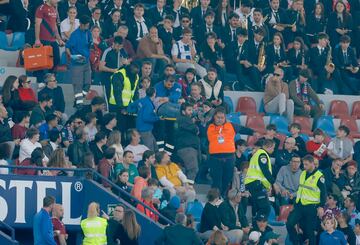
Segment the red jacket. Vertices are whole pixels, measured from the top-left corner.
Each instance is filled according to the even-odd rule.
[[[137,209],[141,212],[145,214],[150,218],[155,221],[159,221],[158,220],[159,217],[154,213],[148,209],[145,209],[143,205],[140,202],[137,206]],[[158,211],[154,206],[152,202],[148,202],[142,199],[141,200],[142,202],[151,208],[156,211]]]
[[[21,101],[32,101],[37,102],[36,94],[35,93],[32,88],[28,88],[20,87],[19,89],[18,87],[19,94],[19,98],[20,96]]]

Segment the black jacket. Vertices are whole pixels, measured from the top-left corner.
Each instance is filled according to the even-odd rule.
[[[52,98],[53,102],[52,109],[56,110],[54,111],[59,111],[63,113],[65,112],[65,101],[63,91],[61,87],[59,86],[55,87],[57,88],[52,89],[45,87],[40,91],[38,97],[41,97],[42,94],[46,94],[50,96]]]
[[[213,230],[213,227],[216,226],[220,229],[221,229],[221,215],[218,207],[213,205],[208,202],[209,203],[206,203],[201,216],[200,227],[199,231],[202,233],[207,232],[205,231]]]
[[[333,56],[333,61],[336,67],[340,69],[343,69],[352,65],[353,67],[357,67],[359,65],[357,61],[355,53],[353,48],[349,46],[346,52],[347,54],[347,59],[346,61],[342,50],[340,46],[338,46],[334,49]]]
[[[7,119],[4,119],[2,123],[0,120],[0,143],[6,142],[8,141],[12,141],[13,139],[11,132],[11,130],[8,123]]]
[[[177,119],[178,129],[177,128],[176,146],[177,150],[179,150],[183,148],[190,147],[195,149],[199,149],[200,143],[200,139],[198,135],[199,134],[199,130],[197,126],[190,117],[186,116],[182,115],[179,115]]]
[[[221,223],[229,228],[229,230],[238,229],[244,228],[249,226],[248,222],[243,209],[242,210],[242,205],[239,204],[238,207],[237,213],[236,213],[231,205],[229,200],[225,200],[219,207],[219,211],[221,218]],[[236,223],[236,214],[238,217],[239,221],[241,225],[240,228]]]
[[[195,230],[184,226],[180,224],[176,224],[176,225],[165,227],[164,231],[163,229],[163,234],[156,240],[155,244],[158,245],[202,245],[203,243],[198,236],[195,231]]]
[[[82,143],[77,140],[75,141],[69,145],[68,152],[69,159],[73,165],[77,166],[81,164],[82,164],[85,153],[90,151],[88,144],[86,142]]]

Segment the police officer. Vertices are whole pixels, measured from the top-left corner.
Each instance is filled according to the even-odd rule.
[[[304,239],[309,241],[308,245],[315,245],[316,243],[315,230],[318,223],[318,217],[322,217],[324,213],[322,206],[324,206],[326,199],[326,194],[325,179],[323,175],[316,167],[314,157],[310,155],[306,155],[303,160],[304,171],[300,174],[299,188],[297,192],[297,196],[293,211],[289,215],[286,226],[291,242],[295,245],[300,244],[300,240],[295,228],[295,227],[301,220],[300,227],[303,231]]]
[[[139,67],[135,63],[131,63],[131,64],[127,66],[116,71],[111,77],[110,82],[110,94],[108,99],[110,112],[116,112],[117,114],[118,127],[122,133],[125,133],[127,129],[134,127],[135,125],[134,117],[127,115],[127,106],[134,101],[137,94],[138,85],[139,77]]]
[[[273,153],[275,146],[275,142],[270,139],[265,139],[261,148],[256,151],[250,160],[249,168],[245,178],[245,184],[251,195],[253,212],[254,215],[261,214],[268,216],[270,212],[270,205],[267,193],[271,191],[271,187],[275,180],[272,174],[272,168],[270,159],[269,155]]]

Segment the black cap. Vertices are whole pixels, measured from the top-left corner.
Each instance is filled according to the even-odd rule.
[[[256,221],[267,221],[267,217],[263,214],[257,214],[255,218]]]

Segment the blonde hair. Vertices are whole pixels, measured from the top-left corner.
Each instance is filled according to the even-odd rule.
[[[122,224],[126,233],[131,240],[137,240],[140,235],[141,229],[140,225],[138,224],[136,220],[135,213],[131,210],[126,210],[123,217]]]
[[[121,132],[117,130],[112,131],[109,135],[109,136],[107,140],[107,146],[109,147],[113,145],[118,145],[120,144],[121,146]]]
[[[333,228],[336,229],[337,227],[337,221],[333,215],[329,216],[326,216],[323,220],[322,222],[324,227],[325,227],[326,220],[327,221],[331,221],[333,224]]]
[[[99,204],[95,202],[91,202],[88,207],[87,217],[89,218],[93,218],[98,216],[100,213],[100,208]]]
[[[66,163],[65,153],[63,149],[61,148],[59,148],[52,152],[52,153],[50,157],[49,161],[47,165],[48,167],[52,167],[65,168],[67,164]]]
[[[224,234],[221,230],[217,230],[213,232],[210,237],[209,240],[211,244],[220,245],[226,245],[228,241],[227,237]]]

